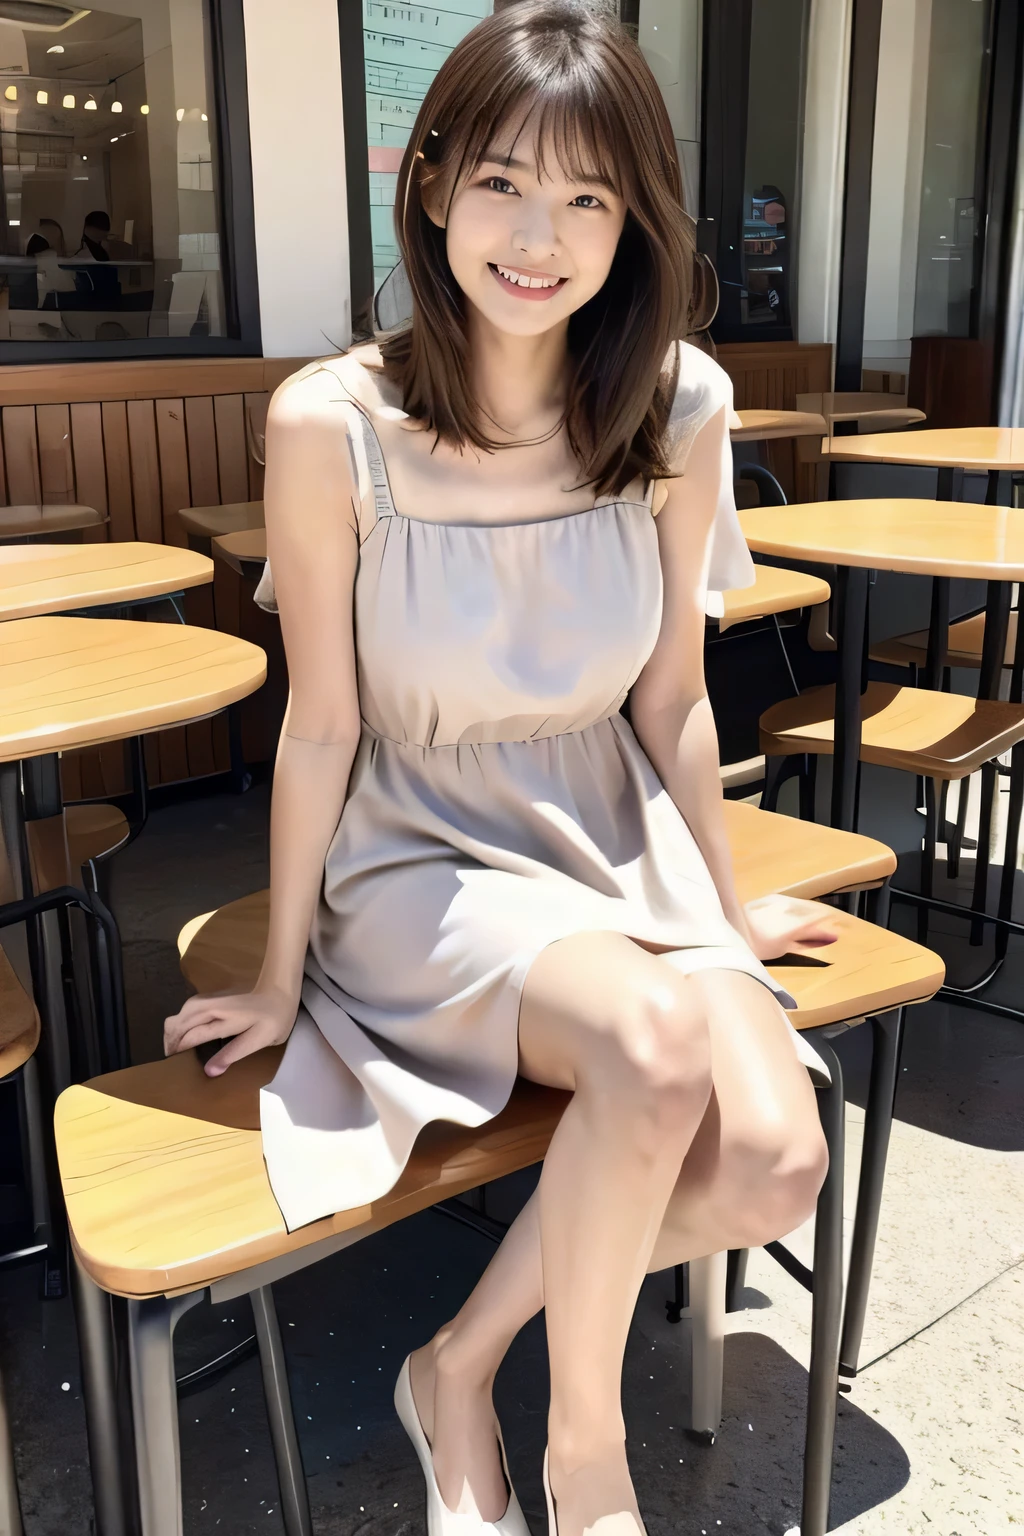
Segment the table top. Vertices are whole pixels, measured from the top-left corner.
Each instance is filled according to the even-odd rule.
[[[0,763],[74,748],[95,746],[203,718],[254,692],[266,678],[266,657],[260,648],[235,636],[179,624],[64,616],[17,619],[0,625]]]
[[[741,526],[751,550],[780,557],[917,574],[1017,581],[1024,579],[1024,512],[1015,509],[971,503],[880,497],[751,509],[740,513]]]
[[[830,438],[823,448],[832,460],[871,462],[931,467],[985,470],[1024,470],[1024,429],[995,427],[964,427],[960,428],[915,430],[911,432],[881,433]]]
[[[730,435],[733,441],[757,441],[779,438],[792,438],[802,436],[824,436],[828,430],[823,416],[817,413],[791,410],[763,410],[753,409],[735,412],[740,425],[731,427]]]
[[[206,538],[218,537],[236,532],[264,527],[264,502],[258,501],[198,507],[181,508],[178,515],[187,532]]]
[[[220,556],[237,571],[242,572],[245,566],[264,565],[267,559],[266,528],[253,528],[247,530],[226,534],[213,538],[212,545],[214,553]]]
[[[180,547],[139,542],[17,545],[0,547],[0,621],[60,612],[64,610],[153,598],[213,581],[213,562],[206,557]]]
[[[27,504],[0,507],[0,538],[30,537],[59,532],[75,531],[92,526],[99,526],[109,521],[106,513],[88,506],[79,504]]]

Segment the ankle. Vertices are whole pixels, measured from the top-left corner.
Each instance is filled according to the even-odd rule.
[[[549,1466],[553,1482],[560,1482],[596,1466],[610,1472],[618,1462],[628,1474],[624,1426],[622,1422],[606,1424],[555,1423],[553,1416],[549,1420],[548,1443]]]
[[[440,1389],[450,1388],[479,1395],[490,1396],[498,1366],[478,1350],[474,1350],[458,1331],[449,1327],[439,1331],[431,1343],[435,1379]]]

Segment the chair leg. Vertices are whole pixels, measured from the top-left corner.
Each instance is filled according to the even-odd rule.
[[[840,1370],[847,1375],[856,1375],[865,1321],[902,1046],[905,1010],[901,1008],[871,1019],[873,1042],[871,1071],[865,1118],[864,1137],[846,1293],[840,1354]]]
[[[23,1536],[23,1532],[10,1429],[7,1413],[2,1376],[0,1376],[0,1536]]]
[[[173,1331],[180,1316],[203,1298],[201,1291],[179,1298],[157,1297],[128,1302],[132,1397],[142,1536],[183,1536],[179,1433],[173,1349]]]
[[[265,1396],[280,1490],[282,1513],[286,1536],[313,1536],[307,1487],[294,1420],[281,1335],[271,1285],[252,1291],[250,1298],[252,1304],[260,1356]]]
[[[832,1076],[831,1085],[817,1089],[819,1113],[829,1152],[829,1169],[818,1199],[814,1241],[811,1350],[808,1389],[801,1536],[823,1536],[827,1533],[838,1394],[838,1366],[843,1293],[842,1248],[844,1154],[844,1101],[842,1071],[837,1055],[824,1041],[814,1041]]]
[[[132,1480],[125,1464],[119,1432],[116,1351],[111,1311],[111,1298],[84,1271],[76,1257],[72,1272],[72,1286],[81,1360],[87,1434],[94,1499],[96,1536],[132,1536],[137,1527]]]
[[[747,1266],[749,1255],[749,1249],[729,1250],[728,1258],[726,1292],[726,1312],[730,1313],[744,1309],[740,1297],[745,1287]]]
[[[65,1210],[53,1146],[52,1115],[44,1113],[37,1058],[31,1057],[23,1066],[19,1081],[19,1108],[23,1118],[27,1180],[31,1205],[33,1229],[36,1240],[46,1245],[41,1295],[46,1301],[66,1295],[67,1237]]]
[[[723,1251],[689,1262],[689,1291],[692,1347],[692,1377],[690,1431],[703,1439],[714,1440],[720,1428],[722,1409],[727,1253]]]

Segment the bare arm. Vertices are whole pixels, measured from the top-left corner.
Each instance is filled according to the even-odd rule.
[[[271,809],[271,877],[269,937],[263,965],[254,992],[243,997],[193,998],[164,1027],[167,1054],[231,1035],[235,1037],[209,1061],[206,1071],[215,1076],[240,1057],[288,1038],[297,1012],[309,933],[322,880],[326,854],[340,817],[360,730],[351,598],[359,551],[356,494],[344,418],[337,408],[338,382],[332,374],[312,368],[287,381],[275,394],[268,414],[265,497],[268,553],[273,572],[290,680],[290,695],[277,753]]]
[[[711,873],[727,920],[762,959],[781,954],[789,941],[826,942],[834,936],[820,929],[820,910],[793,899],[767,913],[753,904],[746,910],[738,899],[723,811],[717,734],[704,676],[705,597],[714,520],[728,458],[722,451],[722,438],[729,431],[725,406],[701,428],[689,453],[684,474],[670,482],[657,522],[664,581],[664,607],[659,639],[631,694],[630,715],[636,736],[691,831]]]

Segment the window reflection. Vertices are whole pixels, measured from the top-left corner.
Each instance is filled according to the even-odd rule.
[[[0,20],[0,339],[13,341],[91,341],[225,335],[214,125],[207,70],[209,53],[203,0],[160,0],[134,16],[49,3],[17,6],[17,20]]]

